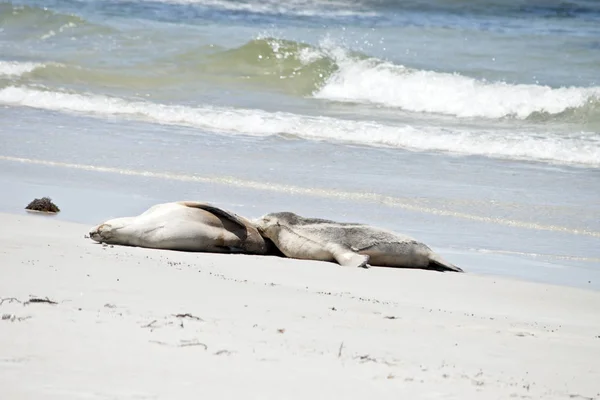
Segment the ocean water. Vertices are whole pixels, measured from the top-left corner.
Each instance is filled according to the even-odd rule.
[[[50,195],[64,207],[60,217],[90,223],[113,216],[140,212],[151,203],[188,198],[214,202],[251,218],[270,211],[290,210],[308,215],[376,224],[416,236],[468,271],[600,289],[600,3],[596,1],[445,0],[251,1],[223,0],[30,0],[0,2],[0,182],[3,188],[0,210],[17,212],[34,196]]]

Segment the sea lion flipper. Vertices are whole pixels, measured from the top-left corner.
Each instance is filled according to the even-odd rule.
[[[429,263],[428,269],[430,269],[444,272],[448,271],[459,272],[464,272],[462,269],[446,261],[436,254],[432,253],[429,257],[430,262]]]
[[[193,201],[184,201],[180,203],[188,207],[201,209],[207,211],[216,215],[227,219],[235,223],[244,229],[248,228],[247,224],[238,216],[233,213],[227,211],[219,208],[208,203],[197,202]]]
[[[369,256],[359,254],[347,247],[342,245],[333,243],[328,243],[327,248],[331,253],[334,259],[341,265],[346,267],[350,267],[357,268],[366,266],[369,260]]]

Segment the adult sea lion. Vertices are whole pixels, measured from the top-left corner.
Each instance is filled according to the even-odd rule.
[[[259,233],[251,222],[240,216],[207,203],[191,201],[180,201],[154,205],[139,216],[111,219],[91,229],[89,235],[92,240],[103,243],[134,246],[159,249],[224,253],[239,252],[253,254],[266,254],[270,252],[269,243]]]
[[[432,269],[430,270],[463,272],[463,270],[444,260],[424,244],[410,237],[379,228],[357,223],[342,223],[325,219],[305,218],[291,212],[279,212],[268,214],[253,222],[262,235],[272,241],[284,255],[293,258],[336,262],[343,266],[356,267],[377,266]]]

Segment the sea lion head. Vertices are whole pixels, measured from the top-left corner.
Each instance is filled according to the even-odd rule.
[[[130,218],[117,218],[105,222],[92,228],[89,232],[89,237],[93,240],[100,243],[105,243],[109,244],[113,243],[117,243],[117,239],[119,239],[119,230],[127,226]]]
[[[267,234],[279,225],[277,218],[272,214],[267,214],[253,221],[252,222],[254,226],[262,236],[270,236]]]
[[[277,235],[277,231],[278,232],[282,225],[289,225],[295,223],[299,217],[295,214],[290,212],[279,212],[275,213],[270,213],[263,216],[253,221],[253,224],[262,236],[272,238]]]

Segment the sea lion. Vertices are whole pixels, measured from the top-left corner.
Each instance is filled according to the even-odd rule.
[[[253,222],[260,234],[271,240],[285,256],[293,258],[336,262],[343,266],[355,267],[378,266],[427,269],[441,271],[463,272],[463,270],[444,260],[424,244],[408,236],[368,225],[355,223],[342,223],[325,219],[305,218],[291,212],[269,213]]]
[[[191,201],[180,201],[154,205],[139,216],[111,219],[91,229],[89,235],[92,240],[102,243],[172,250],[225,253],[238,252],[253,254],[266,254],[270,252],[269,244],[248,220],[231,212],[216,207],[207,203]]]

